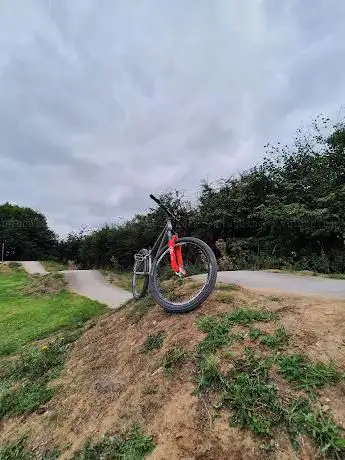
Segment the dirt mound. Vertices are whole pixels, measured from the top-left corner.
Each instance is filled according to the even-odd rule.
[[[256,459],[260,458],[285,459],[296,458],[284,425],[273,426],[273,436],[257,435],[261,428],[249,429],[229,425],[229,417],[237,416],[236,407],[227,407],[221,393],[216,391],[218,382],[209,380],[228,372],[229,378],[236,379],[236,373],[231,374],[241,361],[244,370],[243,360],[249,347],[267,357],[273,349],[276,356],[306,353],[313,360],[328,363],[330,359],[345,366],[345,352],[343,328],[345,321],[345,302],[326,303],[322,300],[290,297],[281,297],[239,289],[227,291],[223,288],[212,295],[199,310],[180,316],[169,315],[149,299],[125,307],[102,318],[76,342],[63,376],[53,384],[62,386],[42,412],[10,419],[2,423],[0,441],[12,439],[29,432],[28,444],[35,452],[57,448],[62,454],[61,458],[70,458],[72,452],[81,448],[87,438],[97,441],[104,433],[116,433],[130,428],[136,422],[152,436],[156,446],[149,459]],[[335,422],[345,427],[345,388],[340,380],[331,386],[316,389],[318,399],[328,410],[332,410]],[[204,370],[202,383],[197,376],[198,364],[195,356],[207,347],[213,347],[216,363],[223,373],[215,375],[209,373],[212,366]],[[300,447],[304,459],[315,458],[316,447],[306,436],[300,439]],[[288,386],[273,366],[269,376],[285,398]],[[206,331],[219,331],[212,343]],[[275,336],[278,327],[286,332],[289,338],[287,344],[281,331]],[[279,312],[279,320],[276,315],[266,316],[256,312]],[[204,384],[209,386],[209,391],[195,391]],[[231,326],[231,341],[226,328]],[[227,314],[218,323],[221,314]],[[300,388],[298,394],[306,393]],[[218,342],[225,339],[222,346]]]

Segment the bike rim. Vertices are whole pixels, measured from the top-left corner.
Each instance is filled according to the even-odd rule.
[[[179,276],[171,270],[170,253],[168,248],[161,254],[156,263],[154,276],[156,289],[160,297],[167,302],[177,307],[193,301],[200,295],[209,281],[211,274],[212,267],[205,250],[197,244],[193,242],[180,242],[175,244],[175,247],[181,246],[184,267],[186,271],[186,275]],[[201,279],[193,278],[198,274],[206,275]]]

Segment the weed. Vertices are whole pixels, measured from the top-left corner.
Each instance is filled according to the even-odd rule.
[[[229,335],[230,343],[238,342],[242,342],[245,338],[245,335],[241,333],[232,333]]]
[[[233,293],[228,291],[229,290],[222,290],[218,291],[214,291],[213,295],[212,296],[215,301],[223,303],[233,303],[234,298],[234,294]]]
[[[91,441],[87,441],[81,451],[75,453],[71,460],[97,460],[101,459],[114,460],[118,459],[127,460],[137,460],[144,459],[146,455],[153,451],[155,446],[151,436],[142,434],[138,426],[134,426],[131,430],[123,435],[117,436],[105,436],[98,442],[93,444]]]
[[[262,335],[262,331],[260,329],[256,328],[250,328],[249,334],[250,338],[254,341],[255,340],[260,336]]]
[[[140,351],[142,353],[146,353],[154,349],[161,348],[163,343],[164,338],[165,336],[163,332],[157,332],[159,333],[153,335],[149,335],[146,339]]]
[[[303,398],[297,398],[289,407],[284,410],[284,418],[293,446],[298,449],[299,445],[298,438],[302,434],[310,437],[321,451],[330,455],[334,454],[338,458],[342,458],[345,453],[345,439],[342,439],[339,427],[335,423],[331,414],[325,414],[319,411],[313,412],[307,399]]]
[[[327,384],[334,383],[340,380],[342,376],[333,363],[325,364],[320,362],[316,363],[311,363],[305,355],[284,355],[277,358],[280,368],[280,372],[287,381],[296,383],[298,388],[308,390],[312,390],[316,388],[320,388]]]
[[[224,321],[229,324],[232,325],[236,324],[249,325],[256,321],[262,322],[266,322],[278,319],[280,314],[266,310],[256,311],[258,310],[240,309],[236,309],[229,313],[225,314],[223,320]]]
[[[72,333],[45,345],[37,346],[28,348],[17,360],[13,360],[2,364],[1,374],[2,378],[0,392],[0,418],[13,415],[32,412],[46,402],[52,397],[54,390],[47,387],[48,381],[57,376],[65,361],[70,347],[70,343],[76,339],[80,332]]]
[[[133,301],[135,300],[130,301],[126,304],[126,308],[130,307],[128,314],[128,318],[132,324],[135,324],[139,322],[156,304],[154,300],[151,296],[147,296],[137,301]]]
[[[12,387],[0,395],[0,418],[8,416],[32,412],[49,400],[52,396],[54,391],[46,386],[47,382],[44,378],[34,382],[28,381],[21,384],[17,387]]]
[[[203,331],[208,333],[204,340],[198,344],[197,349],[199,353],[213,353],[218,349],[236,340],[243,340],[243,336],[233,334],[232,336],[228,334],[232,326],[237,324],[244,325],[249,325],[256,321],[269,321],[278,317],[278,314],[268,311],[258,311],[246,309],[236,309],[231,312],[222,315],[218,320],[211,316],[202,316],[197,321],[197,326]]]
[[[269,370],[272,364],[271,360],[256,357],[251,349],[246,349],[245,357],[237,360],[234,367],[227,376],[227,381],[224,394],[224,404],[233,409],[233,416],[231,421],[233,425],[251,429],[255,433],[261,435],[267,435],[271,434],[272,428],[281,422],[281,418],[282,410],[279,403],[276,390],[269,380]]]
[[[199,353],[206,353],[204,354],[214,353],[217,349],[230,343],[230,339],[229,335],[230,325],[227,324],[220,320],[209,330],[208,334],[203,341],[198,344],[197,349]]]
[[[265,345],[272,349],[280,349],[286,345],[288,341],[288,336],[284,327],[282,326],[275,331],[273,335],[267,334],[262,334],[261,339],[260,337],[260,342]]]
[[[53,369],[57,370],[56,368],[60,369],[64,363],[71,344],[73,342],[81,335],[81,331],[77,331],[65,335],[57,339],[53,342],[38,346],[28,348],[25,352],[22,353],[19,359],[13,362],[10,372],[12,376],[15,380],[19,380],[23,378],[32,379],[32,380],[43,377]]]
[[[175,346],[167,350],[163,358],[163,366],[167,375],[172,375],[173,372],[175,368],[179,366],[185,361],[187,357],[187,353],[186,352],[182,346]]]
[[[198,328],[203,332],[207,333],[211,331],[216,325],[217,324],[217,320],[215,316],[207,315],[202,315],[197,319],[196,323]]]
[[[17,440],[10,443],[5,446],[0,448],[0,460],[33,460],[34,458],[32,454],[25,447],[26,438],[25,436]]]
[[[212,354],[208,355],[198,355],[196,358],[197,380],[197,391],[206,391],[206,390],[219,388],[223,381],[223,377],[218,369],[215,356]]]

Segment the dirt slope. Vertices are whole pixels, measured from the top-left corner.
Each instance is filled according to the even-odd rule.
[[[287,436],[283,431],[276,431],[275,449],[268,452],[264,449],[265,439],[253,435],[250,431],[229,426],[229,411],[215,412],[214,407],[217,401],[207,396],[192,395],[195,385],[195,366],[191,357],[195,347],[206,335],[196,327],[195,320],[203,314],[217,314],[245,306],[254,309],[268,308],[273,311],[279,311],[281,316],[279,323],[284,325],[290,336],[288,351],[295,353],[306,353],[313,359],[324,361],[331,359],[345,367],[344,325],[345,321],[345,302],[337,301],[326,304],[324,300],[292,297],[279,298],[271,295],[241,289],[230,293],[226,302],[221,291],[216,292],[199,310],[185,315],[175,316],[168,315],[158,306],[147,308],[129,306],[111,313],[101,319],[77,341],[63,376],[56,382],[61,388],[40,414],[36,413],[26,417],[20,417],[8,420],[1,427],[0,441],[16,438],[20,433],[29,432],[29,445],[37,450],[57,447],[63,454],[61,458],[70,458],[71,453],[82,446],[86,438],[98,439],[105,433],[117,433],[137,422],[152,436],[157,447],[149,457],[156,460],[193,459],[291,459],[296,458]],[[336,422],[345,427],[345,388],[341,382],[336,388],[319,390],[319,398],[326,398],[328,406],[332,409]],[[174,345],[183,346],[190,355],[170,377],[165,374],[162,363],[165,353]],[[162,331],[166,334],[162,348],[139,353],[147,337]],[[302,448],[303,459],[311,459],[316,457],[307,441]],[[268,333],[273,326],[267,323],[265,327]],[[248,336],[243,345],[250,345]],[[236,343],[233,348],[235,354],[237,349]]]

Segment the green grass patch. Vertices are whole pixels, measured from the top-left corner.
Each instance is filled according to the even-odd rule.
[[[340,459],[345,458],[345,440],[342,436],[341,430],[334,421],[331,413],[324,413],[318,410],[314,412],[309,402],[306,398],[298,398],[287,407],[283,409],[284,413],[284,421],[290,436],[291,441],[293,446],[298,450],[299,444],[298,438],[302,435],[306,436],[313,440],[316,447],[328,458],[335,458]]]
[[[24,436],[19,439],[7,444],[7,445],[0,447],[0,460],[53,460],[59,458],[59,453],[57,450],[46,452],[38,457],[30,452],[26,447],[26,436]]]
[[[206,355],[201,354],[196,357],[197,383],[196,392],[205,391],[212,389],[214,390],[221,388],[224,382],[224,378],[218,369],[217,362],[216,358],[214,354],[210,354]]]
[[[0,392],[0,418],[7,417],[18,414],[29,413],[37,409],[52,397],[54,390],[48,386],[49,381],[57,376],[61,370],[67,358],[71,343],[77,339],[78,333],[71,333],[54,341],[45,345],[30,347],[22,353],[20,357],[9,360],[3,360],[1,364],[0,377],[1,377]]]
[[[231,420],[231,425],[243,428],[248,428],[256,434],[266,436],[272,434],[272,429],[281,422],[282,412],[279,402],[276,389],[271,383],[269,379],[269,370],[271,366],[271,360],[266,358],[257,358],[252,350],[247,348],[245,351],[245,357],[240,359],[236,360],[233,368],[227,376],[223,400],[224,405],[232,409],[233,413]]]
[[[212,315],[201,315],[196,321],[197,327],[203,332],[207,333],[209,332],[216,326],[218,322],[216,317]]]
[[[166,374],[168,375],[172,375],[175,370],[182,365],[182,364],[187,358],[187,354],[184,348],[181,346],[176,345],[168,349],[164,355],[163,360],[163,366]]]
[[[42,282],[35,277],[31,277],[21,271],[14,271],[10,273],[0,273],[0,356],[7,355],[18,351],[25,345],[35,340],[46,337],[62,329],[72,329],[83,324],[92,317],[105,313],[107,309],[104,305],[92,300],[70,293],[65,290],[37,295],[37,293],[29,294],[30,289],[38,283]]]
[[[263,332],[257,328],[251,328],[249,334],[253,342],[259,338],[259,342],[267,346],[273,350],[279,350],[286,346],[288,342],[288,336],[284,327],[285,326],[281,326],[272,334],[268,334]]]
[[[62,262],[51,260],[40,261],[41,265],[42,264],[46,271],[51,272],[49,273],[57,272],[65,270],[67,270],[67,264]]]
[[[141,348],[141,353],[146,353],[154,349],[158,349],[162,347],[165,336],[166,335],[162,332],[158,332],[157,334],[149,335],[146,339],[142,347]]]
[[[139,426],[134,426],[131,430],[123,435],[109,436],[105,436],[99,441],[93,444],[91,441],[87,441],[81,451],[77,452],[73,455],[72,460],[91,460],[108,459],[137,460],[144,459],[148,454],[152,452],[155,446],[151,436],[142,433],[138,427]]]
[[[339,381],[343,377],[336,367],[334,363],[325,364],[320,362],[316,363],[310,362],[307,356],[295,354],[283,355],[277,358],[280,368],[279,372],[280,372],[286,381],[290,382],[294,382],[298,388],[306,390],[313,390],[317,388],[320,388],[328,384],[333,384]]]
[[[215,317],[207,315],[201,316],[197,319],[197,327],[204,332],[207,332],[207,335],[203,341],[198,344],[197,349],[197,353],[213,353],[218,349],[239,339],[241,340],[244,338],[239,336],[228,334],[234,325],[250,326],[254,322],[264,322],[274,320],[280,317],[276,313],[264,310],[260,311],[245,309],[234,309],[232,312],[221,315],[218,319]]]

